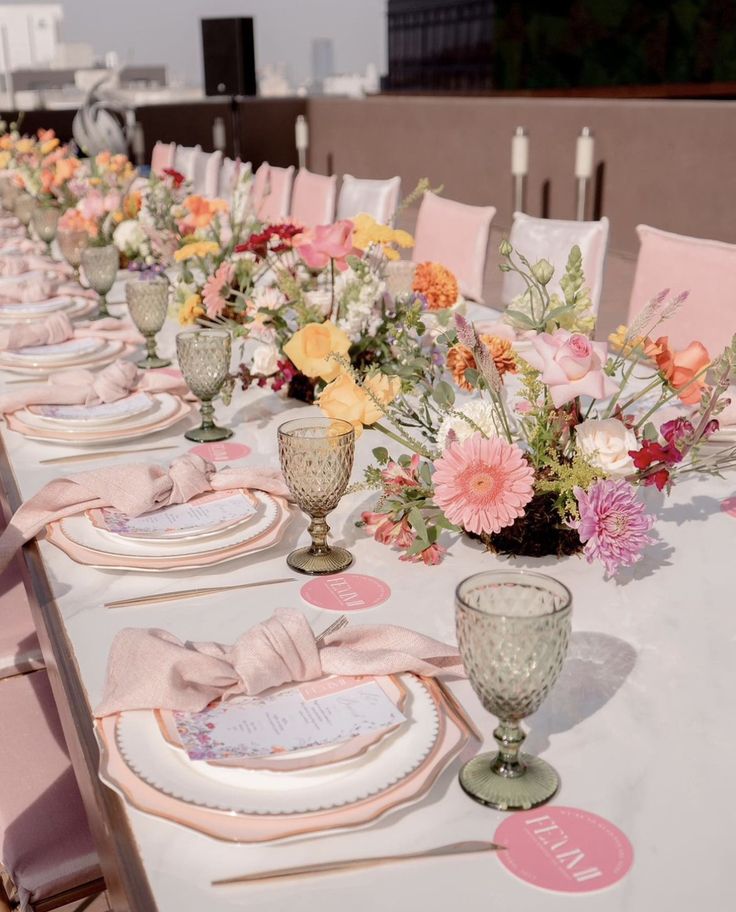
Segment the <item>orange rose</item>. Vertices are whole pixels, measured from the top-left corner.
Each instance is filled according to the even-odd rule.
[[[660,372],[674,390],[683,390],[679,394],[680,400],[687,405],[697,404],[706,385],[704,369],[711,363],[710,355],[702,343],[694,341],[681,351],[675,351],[669,347],[668,336],[663,336],[647,347],[646,354],[654,359]]]

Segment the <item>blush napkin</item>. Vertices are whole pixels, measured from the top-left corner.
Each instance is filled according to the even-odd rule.
[[[158,629],[125,628],[117,633],[111,647],[103,699],[95,711],[97,718],[126,710],[163,709],[191,712],[201,711],[215,699],[243,694],[254,695],[286,683],[314,680],[326,674],[353,676],[394,674],[409,672],[429,677],[441,674],[465,675],[457,648],[406,628],[390,625],[363,625],[344,628],[327,637],[323,646],[319,647],[312,629],[302,613],[292,609],[278,609],[272,617],[248,630],[233,644],[183,642],[169,632]]]
[[[243,488],[255,489],[286,497],[289,491],[279,470],[268,468],[225,468],[217,471],[214,465],[192,453],[174,459],[168,469],[156,464],[130,463],[90,471],[52,481],[21,505],[0,537],[0,572],[4,569],[19,547],[39,533],[50,522],[95,508],[112,507],[130,516],[136,516],[171,505],[184,503],[201,493]]]
[[[0,329],[0,351],[21,349],[25,347],[57,344],[75,338],[97,338],[109,341],[119,341],[131,345],[143,345],[144,339],[131,322],[110,317],[94,321],[87,321],[73,325],[65,312],[56,312],[41,320],[33,323],[15,325],[8,329]]]
[[[36,270],[52,271],[57,273],[61,276],[71,277],[73,273],[71,267],[64,263],[49,260],[44,256],[37,253],[27,253],[20,255],[4,254],[0,250],[0,276],[6,277],[17,276]]]
[[[15,391],[0,395],[0,414],[8,414],[33,405],[90,405],[117,401],[135,392],[167,392],[184,397],[188,395],[188,389],[182,377],[159,371],[141,371],[132,362],[118,360],[98,372],[82,369],[72,369],[52,373],[45,384],[38,383],[21,386]]]
[[[26,276],[18,276],[16,281],[3,282],[0,286],[0,304],[29,303],[48,299],[57,287],[58,281],[45,275],[30,275]]]

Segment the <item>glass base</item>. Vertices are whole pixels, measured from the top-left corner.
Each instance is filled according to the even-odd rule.
[[[148,356],[140,361],[136,362],[136,366],[143,370],[150,369],[154,369],[167,367],[171,365],[171,360],[163,359],[156,356]]]
[[[320,553],[312,553],[311,546],[298,549],[290,553],[287,558],[287,563],[290,568],[300,573],[312,575],[323,575],[341,572],[353,564],[353,556],[348,550],[339,547],[331,548],[326,552]]]
[[[516,777],[506,777],[493,772],[492,765],[497,756],[496,752],[479,754],[463,766],[459,774],[460,785],[469,796],[480,803],[501,810],[527,810],[544,803],[555,795],[560,785],[559,776],[549,764],[539,758],[524,754],[520,754],[520,761],[527,767],[523,775]]]
[[[121,317],[110,313],[106,307],[103,309],[98,309],[98,311],[87,319],[93,321],[110,318],[117,319],[121,319]]]
[[[215,442],[228,439],[233,435],[233,430],[226,428],[222,428],[215,425],[209,427],[199,427],[185,432],[185,438],[191,441],[198,442]]]

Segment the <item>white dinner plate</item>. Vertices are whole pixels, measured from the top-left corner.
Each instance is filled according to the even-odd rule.
[[[87,549],[101,554],[133,558],[139,557],[188,558],[245,544],[265,534],[281,520],[283,511],[279,503],[265,492],[253,491],[256,510],[247,520],[234,527],[204,538],[163,541],[153,541],[125,538],[114,533],[107,532],[95,526],[88,514],[78,514],[60,520],[61,530],[68,540]]]
[[[124,712],[116,720],[116,744],[129,769],[142,781],[161,792],[193,806],[238,814],[274,816],[308,813],[338,808],[364,800],[385,791],[410,776],[433,750],[441,735],[440,711],[428,687],[418,677],[401,676],[408,693],[403,713],[408,719],[366,754],[334,766],[288,772],[277,772],[224,767],[189,759],[186,753],[166,742],[153,711]]]
[[[0,353],[0,369],[32,376],[45,376],[57,370],[73,367],[84,367],[101,366],[114,360],[121,355],[126,348],[125,343],[119,340],[102,340],[102,346],[99,350],[78,354],[65,360],[53,362],[49,360],[32,361],[28,359],[8,357],[9,352]]]
[[[48,425],[72,428],[80,427],[87,429],[141,416],[152,411],[156,406],[155,400],[146,392],[139,392],[114,402],[89,405],[37,405],[28,407],[28,412],[44,420]]]
[[[2,353],[2,359],[20,364],[27,364],[33,367],[64,365],[92,355],[97,355],[105,349],[106,341],[102,339],[93,337],[85,338],[72,338],[60,343],[44,345],[30,346]]]
[[[46,314],[68,309],[73,308],[77,300],[84,300],[72,296],[62,295],[58,295],[38,302],[29,302],[0,305],[0,312],[4,315],[19,315],[21,316],[39,314]]]
[[[114,430],[118,430],[122,433],[143,430],[148,426],[167,419],[178,410],[180,403],[178,398],[168,393],[158,393],[151,396],[152,407],[145,412],[127,417],[118,417],[114,424]],[[50,426],[49,420],[35,411],[36,407],[30,407],[17,413],[18,418],[26,425],[31,428],[49,430]],[[79,428],[69,425],[65,422],[54,422],[53,427],[54,431],[71,439],[79,433]],[[94,433],[94,427],[88,427],[88,433]]]
[[[149,543],[166,543],[210,537],[240,526],[256,517],[259,508],[249,491],[221,491],[203,495],[187,503],[168,506],[154,513],[132,518],[112,508],[89,510],[90,519],[94,526],[107,534],[124,539]]]

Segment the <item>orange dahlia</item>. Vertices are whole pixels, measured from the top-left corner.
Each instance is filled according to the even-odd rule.
[[[417,265],[413,281],[413,291],[426,299],[428,308],[432,310],[440,310],[450,308],[456,304],[459,294],[459,289],[457,281],[453,273],[441,264],[433,262],[424,262]]]
[[[473,388],[464,376],[467,369],[477,369],[477,364],[473,352],[467,347],[458,343],[449,350],[447,358],[447,366],[450,371],[457,386],[464,390],[469,391]],[[515,359],[510,341],[491,335],[481,335],[480,340],[490,352],[500,377],[507,373],[515,373],[517,368]]]

